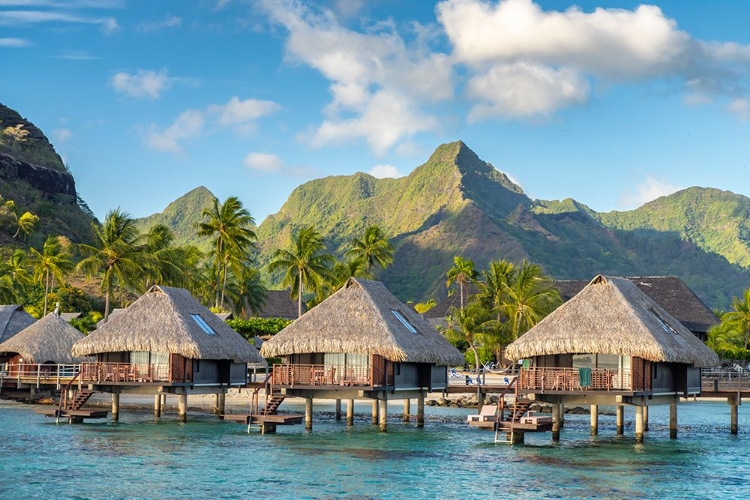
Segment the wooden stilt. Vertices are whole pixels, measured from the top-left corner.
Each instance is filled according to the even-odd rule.
[[[649,429],[649,427],[648,406],[643,406],[643,411],[644,431],[646,433]]]
[[[418,399],[417,408],[417,427],[424,427],[424,417],[425,397],[424,393],[420,392]]]
[[[119,419],[119,406],[120,408],[119,399],[119,394],[118,392],[114,392],[113,394],[112,392],[112,422],[117,422]]]
[[[218,414],[219,412],[219,404],[220,406],[219,399],[219,393],[216,393],[214,399],[214,406],[212,411],[214,414]]]
[[[738,410],[739,402],[737,398],[729,398],[728,401],[730,405],[730,434],[734,435],[738,435]]]
[[[181,422],[187,422],[187,402],[188,398],[186,392],[184,392],[178,396],[178,420]]]
[[[564,404],[560,403],[560,409],[559,413],[560,423],[559,428],[562,429],[564,428],[565,420],[565,408]]]
[[[387,398],[385,394],[383,394],[383,399],[380,400],[379,424],[380,432],[387,432]]]
[[[162,410],[163,412],[166,407],[167,397],[167,393],[163,393],[161,397],[162,397],[162,402],[161,407],[162,405]]]
[[[161,405],[161,394],[157,393],[154,398],[154,416],[158,419],[161,415],[162,408]]]
[[[305,430],[311,430],[312,428],[313,401],[313,398],[309,397],[305,400]]]
[[[341,399],[336,399],[335,402],[335,420],[340,422],[341,418],[341,412],[342,414],[341,407]]]
[[[405,422],[409,422],[410,418],[410,399],[404,399],[404,403],[403,420]]]
[[[217,395],[218,397],[217,413],[222,420],[225,412],[226,400],[226,394],[222,389],[222,392]]]
[[[354,401],[355,400],[351,399],[347,401],[347,425],[349,426],[353,426],[354,416]]]
[[[598,405],[590,405],[590,413],[591,431],[591,435],[594,436],[598,435]]]
[[[670,417],[669,426],[670,438],[673,439],[677,438],[677,426],[678,428],[677,419],[677,404],[678,402],[676,398],[670,402]]]
[[[643,411],[644,407],[639,405],[635,407],[635,439],[637,443],[642,443],[644,439],[644,426]]]
[[[560,440],[560,414],[561,404],[552,404],[552,440],[556,442]]]
[[[507,431],[506,434],[506,440],[511,444],[524,444],[525,438],[525,433],[517,431]]]
[[[378,400],[373,400],[372,403],[372,424],[377,426],[378,422]]]
[[[624,433],[624,408],[621,404],[616,407],[616,434],[621,437]]]

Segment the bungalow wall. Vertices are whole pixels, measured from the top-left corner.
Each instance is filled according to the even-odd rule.
[[[394,374],[394,386],[399,389],[406,388],[417,388],[421,387],[420,380],[419,365],[415,363],[392,363]]]
[[[196,360],[192,360],[193,372],[193,383],[196,385],[244,385],[247,381],[247,366],[243,363],[235,363],[228,360]]]

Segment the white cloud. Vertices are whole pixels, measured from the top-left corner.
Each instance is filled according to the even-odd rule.
[[[469,113],[469,121],[474,121],[493,116],[520,117],[538,115],[551,115],[559,108],[586,102],[589,90],[589,83],[574,71],[566,68],[558,70],[549,67],[518,62],[510,65],[503,64],[495,66],[486,73],[472,78],[467,84],[467,94],[480,102],[472,107]]]
[[[727,107],[727,110],[732,113],[739,117],[743,121],[747,121],[750,116],[750,102],[744,98],[742,98],[733,100]]]
[[[115,90],[135,98],[145,98],[156,99],[160,97],[162,92],[168,89],[174,80],[168,76],[168,72],[165,68],[158,72],[149,70],[139,70],[134,74],[130,74],[123,72],[117,73],[111,78],[110,83]]]
[[[182,22],[182,18],[178,16],[171,15],[167,15],[163,20],[155,21],[142,21],[137,25],[137,29],[141,31],[155,31],[168,28],[177,27],[181,26]]]
[[[70,129],[66,128],[60,128],[52,131],[52,135],[56,142],[63,143],[69,140],[73,137],[73,133]]]
[[[155,126],[152,126],[147,135],[146,140],[149,147],[156,150],[178,153],[182,153],[182,148],[178,142],[200,136],[202,132],[205,120],[202,112],[195,110],[187,110],[179,115],[173,124],[163,131],[157,130]]]
[[[116,20],[111,17],[92,17],[62,12],[23,10],[16,10],[14,11],[0,11],[0,25],[9,25],[34,24],[54,22],[62,23],[85,24],[97,24],[105,33],[110,34],[118,30],[119,26]]]
[[[635,187],[635,192],[626,193],[621,196],[618,205],[622,208],[627,209],[631,209],[639,207],[648,202],[656,199],[660,197],[672,194],[684,188],[670,183],[663,179],[657,179],[650,175],[647,175],[644,181]]]
[[[209,113],[218,115],[218,121],[220,125],[242,125],[280,110],[281,106],[273,101],[264,100],[248,99],[241,101],[238,97],[234,96],[225,105],[213,105],[208,108]]]
[[[373,176],[380,179],[385,178],[396,178],[404,176],[395,166],[386,164],[378,164],[373,167],[368,173]]]
[[[65,50],[59,55],[54,57],[61,59],[70,60],[76,60],[80,61],[87,60],[98,60],[102,57],[92,55],[87,52],[83,51]]]
[[[264,153],[250,152],[252,153],[247,154],[243,162],[246,167],[263,172],[274,172],[282,169],[284,165],[283,161],[276,155]]]
[[[0,38],[0,47],[26,47],[32,44],[27,40],[19,38]]]
[[[315,12],[298,2],[265,0],[262,4],[272,21],[285,27],[289,33],[285,47],[288,60],[308,65],[318,71],[330,81],[331,102],[324,108],[326,119],[308,138],[313,146],[358,139],[365,139],[372,149],[380,153],[419,132],[436,127],[437,120],[422,109],[424,104],[443,101],[453,96],[452,66],[447,54],[431,53],[419,44],[411,46],[402,38],[390,21],[367,27],[364,34],[341,27],[332,11]],[[391,118],[387,112],[395,112],[397,117]],[[376,109],[385,104],[386,110]]]

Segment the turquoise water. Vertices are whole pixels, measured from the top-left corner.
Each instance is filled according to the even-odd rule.
[[[567,415],[559,444],[552,444],[550,434],[527,435],[525,446],[494,445],[493,433],[468,428],[464,422],[469,410],[428,407],[426,427],[421,430],[393,415],[386,434],[370,424],[369,405],[358,406],[354,428],[334,420],[331,411],[316,412],[312,433],[300,426],[280,427],[276,435],[247,434],[244,425],[221,421],[207,414],[190,413],[188,423],[178,423],[173,413],[156,422],[149,411],[124,410],[119,423],[54,424],[54,420],[33,413],[33,407],[11,403],[0,403],[0,426],[4,448],[0,456],[0,498],[244,498],[262,496],[273,498],[654,498],[729,499],[750,498],[750,408],[740,407],[740,435],[729,435],[729,406],[724,402],[692,402],[679,405],[679,438],[670,441],[668,431],[668,407],[651,407],[649,414],[650,429],[643,444],[636,444],[633,437],[633,410],[625,410],[626,436],[615,437],[613,416],[600,416],[600,436],[589,437],[589,415]],[[285,402],[283,408],[295,411],[303,407]]]

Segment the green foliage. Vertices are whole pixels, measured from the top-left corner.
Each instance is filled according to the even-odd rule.
[[[261,337],[274,335],[290,324],[293,321],[280,318],[257,318],[253,317],[248,319],[234,319],[225,321],[228,325],[249,341],[253,340],[256,335]]]
[[[83,333],[87,335],[92,331],[96,329],[98,323],[103,317],[101,313],[93,311],[95,312],[90,312],[83,317],[74,319],[69,323]]]
[[[479,347],[477,349],[479,356],[480,364],[487,364],[491,362],[495,361],[494,352],[491,348],[487,347]],[[474,352],[469,348],[464,354],[467,366],[476,366],[475,357]]]

